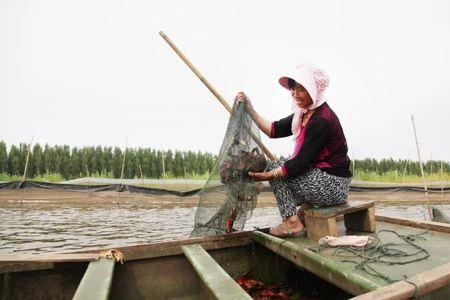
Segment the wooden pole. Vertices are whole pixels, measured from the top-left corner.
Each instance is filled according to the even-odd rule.
[[[441,161],[441,190],[442,200],[444,200],[444,182],[443,184],[444,178],[444,163],[445,162]]]
[[[31,147],[34,137],[33,135],[30,142],[28,145],[28,150],[25,164],[24,169],[24,171],[20,185],[19,193],[20,195],[20,204],[23,205],[23,193],[22,183],[26,180],[26,176],[27,172],[29,159],[31,150]]]
[[[22,182],[25,181],[27,172],[29,159],[31,150],[31,147],[34,137],[33,135],[32,138],[29,144],[28,145],[28,150],[27,154],[26,161],[24,169],[23,177],[22,178]]]
[[[167,178],[166,177],[165,168],[165,155],[163,150],[162,153],[162,163],[163,175],[163,179]]]
[[[404,170],[403,173],[403,178],[402,182],[403,184],[405,183],[405,179],[407,168],[409,161],[409,159],[408,159],[405,164]]]
[[[143,173],[140,162],[138,165],[139,167],[141,178],[143,186],[144,184],[144,177]]]
[[[417,136],[414,119],[413,115],[411,115],[411,119],[414,133],[415,138],[415,142],[418,156],[420,168],[423,180],[424,187],[425,193],[428,209],[430,219],[431,221],[433,217],[432,214],[431,205],[428,192],[426,179],[425,176],[423,166],[421,159],[418,141]]]
[[[226,109],[230,114],[232,111],[232,107],[228,103],[217,91],[206,79],[198,70],[184,55],[172,41],[168,37],[164,32],[160,31],[159,33],[161,36],[177,54],[202,82],[213,94]],[[255,142],[271,160],[278,160],[271,152],[260,140],[251,130],[247,130],[249,134]]]
[[[430,176],[434,175],[433,174],[433,157],[432,152],[431,150],[430,163]]]
[[[121,178],[121,184],[122,182],[122,181],[124,173],[125,162],[126,158],[127,146],[125,146],[124,156],[123,159],[121,171],[121,175],[120,180]]]
[[[125,148],[123,160],[122,165],[121,172],[120,183],[122,184],[124,172],[125,162],[126,158],[127,146],[127,140],[126,138],[125,144]],[[117,206],[119,206],[120,200],[120,191],[119,189],[118,195],[118,199]]]

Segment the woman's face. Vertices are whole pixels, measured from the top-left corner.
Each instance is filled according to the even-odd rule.
[[[305,88],[300,84],[295,82],[295,86],[294,86],[290,88],[291,94],[294,100],[300,108],[304,108],[305,109],[312,105],[314,103],[313,102],[309,94]]]

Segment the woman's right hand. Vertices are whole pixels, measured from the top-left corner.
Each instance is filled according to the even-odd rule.
[[[242,92],[238,92],[235,98],[235,100],[237,103],[237,105],[239,105],[243,102],[246,106],[246,107],[249,112],[254,110],[253,106],[250,100],[245,93],[241,91]]]
[[[271,136],[271,127],[272,123],[261,116],[255,111],[253,106],[251,102],[244,92],[243,93],[242,91],[237,93],[235,100],[236,104],[240,105],[242,102],[246,105],[246,109],[248,113],[251,117],[257,126],[270,138]]]

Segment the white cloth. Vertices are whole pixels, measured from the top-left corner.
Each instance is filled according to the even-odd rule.
[[[342,246],[348,246],[363,247],[370,244],[374,241],[372,237],[368,236],[359,236],[352,235],[348,236],[343,236],[339,237],[329,236],[324,237],[319,240],[319,245],[325,245],[325,244],[333,247]]]
[[[326,101],[324,94],[325,89],[329,86],[329,77],[322,69],[310,64],[299,64],[296,68],[280,78],[279,83],[287,89],[289,89],[288,80],[292,79],[303,86],[308,92],[313,102],[311,106],[306,109],[301,109],[293,99],[292,104],[292,109],[294,113],[292,124],[292,129],[294,140],[297,138],[301,131],[301,119],[303,114],[320,106]]]

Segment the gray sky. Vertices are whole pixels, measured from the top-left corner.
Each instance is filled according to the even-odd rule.
[[[277,83],[280,74],[300,62],[309,62],[324,68],[330,76],[330,86],[327,92],[328,102],[338,115],[344,128],[350,148],[349,155],[353,158],[373,157],[417,158],[410,116],[414,113],[423,159],[450,159],[450,140],[446,134],[449,128],[450,96],[450,1],[235,1],[193,1],[29,0],[0,0],[0,136],[8,145],[29,142],[33,134],[35,142],[52,144],[121,146],[146,147],[161,149],[202,150],[217,153],[220,147],[228,118],[227,112],[167,45],[158,33],[161,29],[170,37],[210,82],[230,103],[238,90],[244,90],[252,100],[256,109],[268,119],[277,119],[290,114],[290,94]],[[291,153],[293,145],[291,139],[270,140],[263,136],[263,142],[278,155]]]

